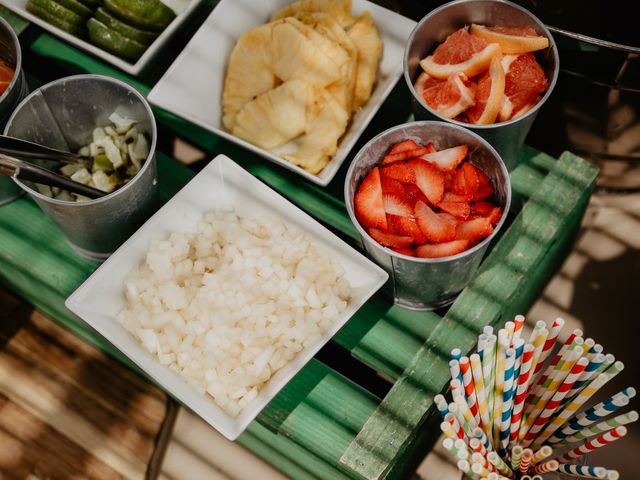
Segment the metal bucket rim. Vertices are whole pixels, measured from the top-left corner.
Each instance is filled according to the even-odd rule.
[[[346,174],[344,188],[344,195],[347,211],[350,219],[360,235],[370,240],[375,247],[385,253],[397,258],[424,264],[437,264],[450,262],[470,255],[485,247],[501,229],[506,220],[507,215],[510,209],[512,193],[510,175],[504,162],[496,150],[484,139],[474,132],[461,126],[433,120],[407,122],[390,128],[381,132],[367,142],[358,152],[352,161]],[[501,218],[490,235],[469,249],[455,255],[437,258],[423,258],[405,255],[383,246],[373,239],[360,224],[355,215],[349,197],[349,183],[359,159],[363,153],[377,140],[389,134],[407,127],[416,126],[426,128],[437,125],[439,127],[448,128],[461,131],[465,134],[475,138],[487,149],[498,162],[503,176],[506,180],[504,187],[506,196]]]
[[[11,26],[5,19],[0,16],[0,23],[8,32],[13,41],[16,55],[16,64],[14,74],[11,81],[6,89],[0,97],[0,102],[7,98],[10,93],[18,81],[18,79],[22,73],[22,53],[20,43],[18,38],[14,30]]]
[[[37,94],[42,92],[65,81],[85,80],[89,79],[114,83],[124,88],[135,95],[141,102],[147,113],[150,121],[152,138],[151,139],[149,153],[143,164],[141,170],[124,185],[110,193],[98,198],[78,202],[56,199],[45,195],[31,188],[16,178],[11,177],[14,182],[31,195],[43,201],[57,205],[66,206],[72,206],[76,208],[95,205],[104,202],[129,189],[142,175],[148,169],[155,154],[157,139],[157,128],[155,118],[150,106],[145,98],[136,88],[125,82],[115,78],[97,74],[79,74],[60,78],[44,85],[33,91],[18,104],[9,118],[4,130],[4,134],[6,135],[18,111],[33,97]]]
[[[421,106],[436,117],[444,121],[470,129],[485,130],[490,130],[495,128],[504,127],[517,123],[533,115],[537,114],[538,111],[551,95],[555,87],[559,73],[560,67],[560,62],[558,50],[554,37],[544,23],[528,10],[521,6],[508,0],[453,0],[434,9],[422,18],[414,27],[406,43],[403,59],[403,75],[406,83],[414,99],[419,102]],[[488,2],[505,4],[522,12],[529,16],[541,29],[550,40],[550,45],[546,48],[551,49],[555,62],[555,67],[547,89],[544,95],[536,105],[523,115],[506,121],[485,125],[478,125],[462,122],[442,116],[437,112],[429,107],[424,101],[421,96],[416,93],[412,80],[409,76],[408,66],[409,58],[409,51],[414,42],[415,35],[427,21],[442,11],[454,5],[473,2]]]

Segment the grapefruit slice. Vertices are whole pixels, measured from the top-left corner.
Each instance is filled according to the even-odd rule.
[[[538,96],[548,88],[548,82],[545,73],[532,53],[526,53],[513,58],[510,56],[505,56],[502,61],[503,66],[508,65],[505,69],[505,94],[502,106],[498,116],[498,121],[505,121],[510,119],[522,109],[529,104],[535,101]]]
[[[431,76],[440,79],[445,79],[456,73],[464,73],[467,77],[471,77],[482,72],[487,69],[493,57],[501,54],[500,46],[496,43],[488,43],[482,38],[469,34],[466,28],[462,28],[447,37],[446,41],[437,47],[433,54],[421,60],[420,64],[424,71]]]
[[[491,124],[494,123],[502,107],[503,103],[505,88],[505,73],[503,69],[500,57],[496,55],[491,62],[489,70],[482,75],[478,81],[474,105],[466,111],[466,116],[470,123],[481,125]]]
[[[517,54],[535,51],[549,47],[549,41],[547,37],[541,36],[531,27],[526,26],[518,27],[489,27],[482,25],[472,24],[470,30],[471,34],[479,37],[490,43],[495,43],[499,44],[504,54]]]
[[[423,72],[420,76],[416,85],[420,84],[422,88],[418,91],[427,105],[441,115],[447,118],[453,118],[463,112],[474,104],[475,90],[475,84],[469,81],[465,75],[461,73],[457,73],[452,75],[445,80],[438,79],[431,77],[427,74]]]

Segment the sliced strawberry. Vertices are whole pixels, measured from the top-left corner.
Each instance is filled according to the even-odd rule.
[[[475,216],[481,217],[488,218],[492,226],[496,226],[499,222],[502,216],[502,209],[488,202],[479,202],[471,205],[471,213]]]
[[[473,195],[480,186],[480,180],[477,174],[477,169],[467,162],[465,162],[457,170],[452,185],[452,191],[457,194],[466,195]]]
[[[417,186],[425,195],[431,204],[437,204],[442,200],[444,193],[444,177],[435,167],[421,159],[417,159],[408,162],[415,172]]]
[[[393,154],[406,151],[413,150],[420,148],[420,146],[415,141],[411,140],[406,140],[395,144],[390,148],[389,154]]]
[[[407,236],[403,236],[386,233],[378,229],[370,228],[368,231],[372,238],[382,245],[389,247],[407,247],[413,244],[413,238]]]
[[[428,206],[422,202],[417,202],[415,208],[415,213],[418,225],[428,240],[435,243],[446,242],[454,239],[456,235],[456,223],[448,218],[448,214],[440,214],[436,213]]]
[[[490,235],[494,231],[489,218],[479,217],[474,219],[459,223],[456,228],[455,238],[459,240],[468,240],[471,242],[475,242]]]
[[[416,218],[413,216],[407,216],[387,215],[387,220],[390,231],[398,235],[409,236],[413,238],[416,244],[426,243],[428,240],[419,227]]]
[[[478,202],[471,205],[471,213],[476,216],[489,217],[494,209],[494,208],[498,208],[492,204],[488,202]]]
[[[452,187],[453,180],[455,176],[455,172],[449,171],[445,171],[444,173],[443,171],[444,180],[445,192],[451,189]]]
[[[440,258],[455,255],[464,251],[469,247],[469,241],[465,240],[455,240],[450,242],[435,244],[429,244],[418,246],[416,249],[416,253],[418,257],[427,258]]]
[[[399,247],[393,248],[391,249],[395,251],[395,252],[410,256],[416,256],[416,250],[412,247]]]
[[[464,202],[454,202],[442,201],[436,206],[443,211],[449,213],[455,217],[460,218],[465,220],[469,217],[470,213],[470,207],[468,203]]]
[[[384,158],[382,164],[385,165],[396,162],[422,156],[430,152],[430,148],[424,147],[420,147],[417,149],[409,150],[387,155]]]
[[[481,187],[484,186],[491,185],[490,179],[489,178],[483,171],[476,167],[472,165],[476,170],[476,174],[478,177],[479,184]]]
[[[412,184],[405,184],[405,193],[410,203],[414,206],[417,201],[422,201],[428,204],[430,203],[427,198],[417,186]]]
[[[354,199],[354,206],[355,214],[361,224],[367,227],[378,228],[385,230],[387,229],[386,213],[384,207],[381,184],[380,173],[378,167],[374,167],[369,173],[362,182],[359,187]]]
[[[413,212],[412,206],[406,197],[404,193],[399,195],[392,193],[383,193],[383,201],[384,209],[387,214],[403,216],[411,216]]]
[[[429,151],[428,154],[433,153],[437,151],[435,146],[434,144],[430,142],[424,147],[430,150]]]
[[[406,184],[407,183],[414,184],[416,183],[416,179],[414,170],[406,163],[395,163],[380,168],[380,176],[384,178],[390,178]]]
[[[484,200],[492,196],[494,192],[493,188],[490,184],[488,185],[480,186],[472,195],[472,199],[473,201],[477,201]]]
[[[453,193],[450,191],[445,191],[442,201],[447,202],[460,202],[467,203],[472,200],[472,196],[470,195],[464,195]]]
[[[466,156],[468,152],[468,145],[461,145],[427,154],[421,156],[422,159],[434,164],[439,169],[445,171],[451,171],[455,169]]]
[[[381,177],[381,186],[383,194],[388,193],[399,195],[406,195],[405,188],[403,184],[397,180],[390,178]]]

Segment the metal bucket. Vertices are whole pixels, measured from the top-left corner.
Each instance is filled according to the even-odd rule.
[[[432,121],[421,121],[403,124],[384,131],[365,144],[352,161],[345,180],[345,201],[350,219],[360,234],[364,248],[370,257],[389,273],[390,278],[387,287],[395,302],[399,306],[414,310],[432,310],[451,304],[457,295],[474,277],[490,242],[503,225],[511,203],[511,189],[508,171],[496,150],[479,136],[460,126]],[[403,255],[385,247],[373,240],[356,219],[354,211],[354,199],[357,188],[368,172],[381,161],[391,145],[409,138],[423,144],[432,142],[438,150],[465,144],[469,146],[468,160],[487,174],[493,186],[497,200],[504,213],[491,235],[466,251],[450,257],[427,259]]]
[[[0,132],[4,127],[7,119],[17,105],[28,93],[28,88],[22,68],[22,57],[20,45],[17,37],[11,26],[0,16],[0,57],[10,66],[14,69],[15,73],[9,85],[5,91],[0,97]],[[21,189],[7,177],[0,177],[0,205],[5,204],[18,197],[23,193]]]
[[[80,202],[58,200],[39,193],[31,182],[14,181],[31,196],[62,230],[75,251],[83,257],[97,261],[103,261],[140,226],[156,210],[158,195],[155,150],[157,135],[155,119],[148,103],[140,93],[128,84],[110,77],[95,75],[77,75],[56,80],[31,93],[16,109],[6,125],[5,134],[39,143],[55,148],[74,151],[91,142],[93,128],[110,124],[108,118],[114,111],[122,116],[135,120],[139,131],[146,134],[150,145],[150,152],[140,171],[122,187],[101,198]]]
[[[559,59],[556,44],[551,34],[544,24],[527,10],[513,3],[503,0],[457,0],[436,8],[428,14],[417,24],[409,38],[405,51],[404,62],[404,76],[413,98],[413,110],[416,119],[439,120],[462,126],[485,138],[498,152],[510,172],[517,164],[518,152],[522,146],[539,110],[552,93],[556,83],[559,69]],[[471,23],[484,24],[492,26],[529,26],[550,39],[549,48],[535,53],[546,74],[548,81],[548,88],[541,100],[528,112],[517,118],[504,122],[488,125],[473,125],[444,117],[427,106],[422,97],[414,88],[414,83],[421,71],[419,61],[433,51],[449,34],[462,27]]]

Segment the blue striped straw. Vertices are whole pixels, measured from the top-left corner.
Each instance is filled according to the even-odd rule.
[[[615,412],[621,408],[629,404],[630,399],[636,395],[636,391],[633,387],[629,387],[610,397],[604,401],[577,415],[570,419],[561,431],[557,432],[549,439],[549,443],[556,443],[569,436],[576,434],[584,428],[598,421]]]
[[[514,372],[513,379],[514,377],[513,392],[514,396],[517,386],[517,380],[519,376],[521,367],[521,362],[525,344],[525,339],[519,338],[514,346],[515,354]]]
[[[487,436],[483,430],[482,428],[478,427],[473,430],[472,435],[475,438],[479,439],[480,441],[484,446],[487,451],[493,451],[493,448]]]
[[[444,420],[444,418],[449,411],[447,402],[444,396],[440,394],[439,394],[434,397],[434,401],[438,410],[443,418]]]
[[[463,379],[458,359],[452,359],[449,363],[449,367],[452,381],[453,380],[458,379],[462,384],[463,380]]]
[[[601,479],[605,479],[607,475],[607,469],[603,467],[595,467],[571,464],[566,464],[560,463],[557,472],[568,474],[574,476],[579,476],[587,478]]]
[[[596,374],[596,373],[606,358],[604,354],[597,354],[591,358],[589,363],[578,379],[562,401],[559,407],[560,408],[574,398],[591,380]]]
[[[478,336],[477,347],[477,352],[476,352],[480,357],[481,361],[484,354],[485,346],[486,348],[487,335],[483,333]]]
[[[461,358],[462,354],[461,349],[459,348],[455,348],[451,350],[451,358],[454,360],[458,360]]]
[[[514,389],[513,390],[514,380],[514,371],[516,351],[512,348],[506,349],[506,357],[504,377],[504,383],[502,407],[501,415],[502,415],[499,435],[500,445],[498,451],[501,457],[505,457],[507,452],[508,442],[510,434],[511,414],[512,413]]]

